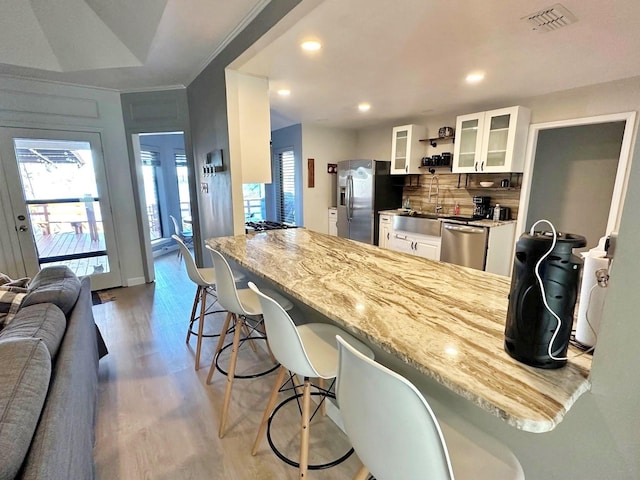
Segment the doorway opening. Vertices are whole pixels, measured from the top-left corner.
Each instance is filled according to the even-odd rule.
[[[623,113],[531,125],[530,129],[520,201],[517,232],[524,232],[526,227],[542,215],[563,223],[555,226],[562,230],[587,236],[588,249],[596,245],[601,237],[618,230],[630,163],[631,141],[635,125],[635,112]],[[551,156],[557,156],[554,164],[547,161]],[[562,181],[570,177],[572,184]],[[597,210],[599,219],[593,218]],[[588,225],[589,233],[583,231]]]
[[[141,133],[133,136],[139,156],[135,161],[140,162],[142,176],[141,180],[144,200],[142,207],[144,212],[143,224],[147,231],[153,258],[174,251],[178,248],[170,235],[176,234],[181,237],[191,235],[192,216],[191,211],[191,200],[189,192],[189,179],[183,132],[160,132],[158,133]]]

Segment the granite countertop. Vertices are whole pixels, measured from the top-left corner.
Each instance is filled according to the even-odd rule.
[[[503,351],[504,330],[510,284],[508,278],[455,265],[429,260],[298,228],[231,237],[214,238],[206,242],[253,273],[272,282],[285,293],[306,304],[343,327],[416,368],[441,384],[516,428],[531,432],[545,432],[554,429],[581,394],[589,390],[590,356],[584,355],[570,360],[565,367],[555,370],[546,370],[530,367],[513,359]],[[570,346],[569,357],[579,352]]]
[[[495,227],[510,224],[515,224],[518,220],[500,220],[498,221],[490,219],[481,219],[466,221],[463,222],[448,218],[447,219],[445,214],[440,219],[447,222],[467,224],[472,226],[489,227]],[[393,210],[383,210],[378,212],[379,214],[384,215],[397,215],[406,214],[406,210],[402,209],[395,209]]]

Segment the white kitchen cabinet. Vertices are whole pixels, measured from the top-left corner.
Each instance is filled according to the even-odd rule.
[[[328,209],[328,234],[332,236],[337,236],[337,209],[334,207],[332,207]]]
[[[441,241],[440,237],[410,233],[401,231],[392,231],[390,237],[389,244],[389,248],[396,251],[407,253],[433,260],[439,260],[440,254],[440,247]]]
[[[389,248],[389,244],[392,227],[392,222],[391,215],[379,215],[379,239],[378,246],[382,248]]]
[[[420,139],[426,137],[426,128],[416,125],[406,125],[393,128],[392,139],[392,151],[391,156],[392,162],[390,174],[421,174],[420,167],[423,154],[425,150],[425,146],[420,143]]]
[[[515,240],[515,232],[516,222],[506,224],[492,227],[489,228],[489,233],[485,267],[485,271],[505,276],[510,276],[512,268]]]
[[[524,167],[524,157],[530,118],[530,110],[520,106],[506,108],[470,114],[457,117],[456,126],[456,135],[452,173],[489,173],[522,172]]]

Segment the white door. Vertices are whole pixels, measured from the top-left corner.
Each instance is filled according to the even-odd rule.
[[[99,133],[9,128],[0,128],[0,161],[2,168],[7,195],[3,197],[3,207],[13,248],[13,257],[16,263],[11,270],[33,277],[42,267],[65,264],[79,276],[91,276],[92,290],[121,286],[121,278]]]

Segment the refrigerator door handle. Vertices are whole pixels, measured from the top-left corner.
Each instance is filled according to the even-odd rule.
[[[353,179],[352,175],[348,175],[347,180],[347,217],[350,222],[353,218]]]

